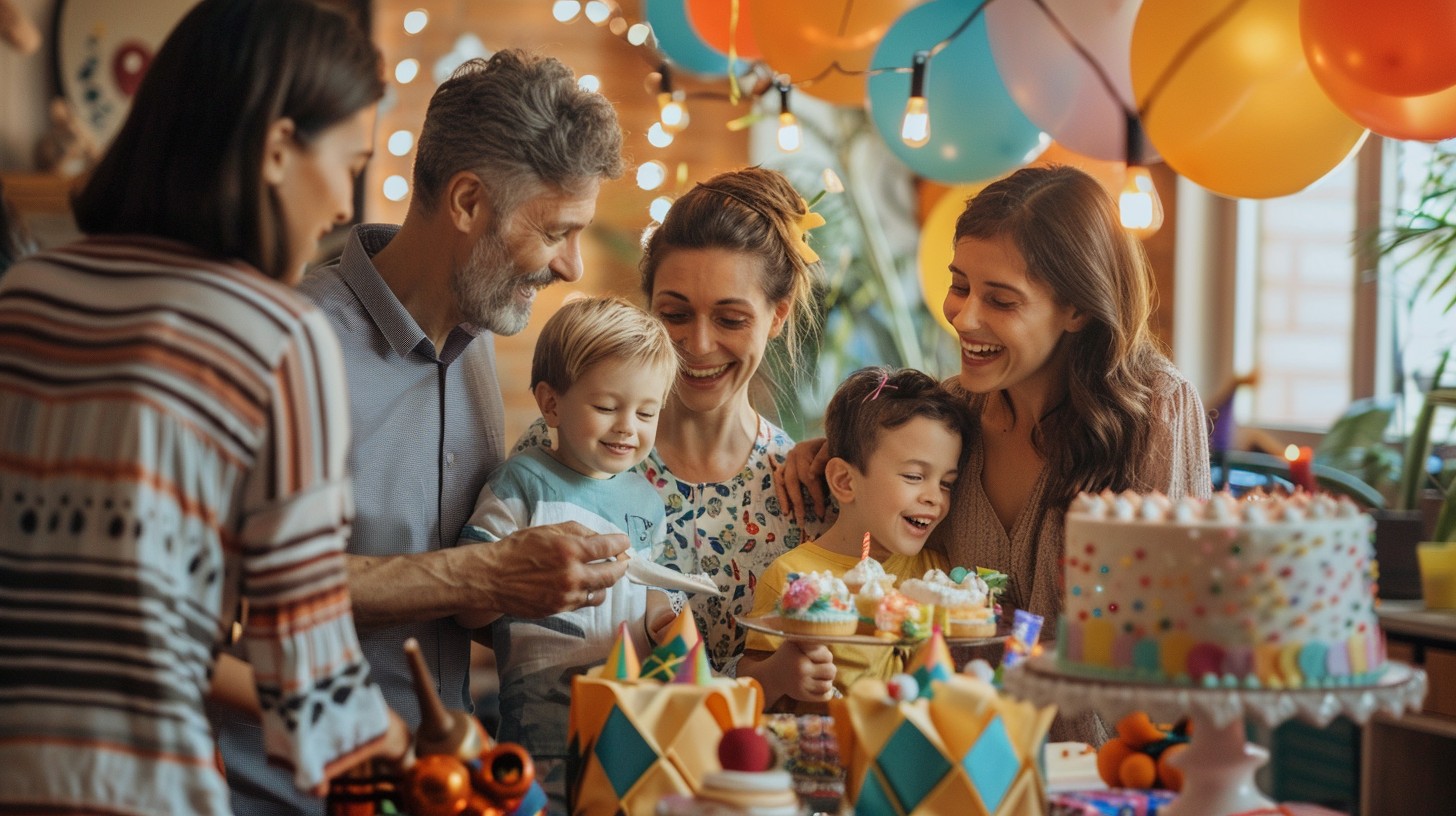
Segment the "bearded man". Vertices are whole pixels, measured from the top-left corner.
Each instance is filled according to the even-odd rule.
[[[555,59],[507,50],[463,65],[435,93],[427,110],[414,167],[414,193],[403,225],[356,225],[338,262],[314,272],[300,287],[328,316],[344,351],[354,433],[349,457],[357,507],[347,558],[354,615],[363,649],[390,706],[414,729],[421,718],[401,644],[411,636],[419,641],[447,707],[469,711],[470,632],[453,622],[454,615],[500,613],[532,619],[600,602],[625,569],[625,561],[605,561],[629,548],[623,535],[596,535],[574,523],[526,529],[490,545],[457,541],[478,494],[504,456],[502,393],[496,375],[492,334],[512,335],[525,328],[536,291],[555,282],[581,279],[580,235],[594,217],[600,182],[622,174],[621,133],[613,106],[598,94],[579,89],[571,70]],[[216,711],[236,814],[323,813],[323,802],[296,794],[287,773],[268,766],[256,724]]]

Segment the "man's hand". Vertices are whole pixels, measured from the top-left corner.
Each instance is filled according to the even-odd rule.
[[[627,571],[627,559],[612,560],[630,548],[626,536],[621,534],[598,535],[574,521],[520,530],[495,543],[471,543],[454,548],[459,585],[470,589],[467,605],[485,612],[499,612],[522,618],[540,618],[563,611],[602,604],[606,589],[614,585]]]

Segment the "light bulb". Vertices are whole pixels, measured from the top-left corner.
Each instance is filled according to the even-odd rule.
[[[1140,239],[1148,238],[1161,227],[1164,216],[1163,209],[1148,168],[1137,165],[1128,165],[1125,182],[1119,197],[1120,220],[1123,226]]]
[[[603,0],[588,0],[584,6],[584,12],[587,19],[594,24],[599,26],[607,22],[611,16],[612,10],[611,6]]]
[[[902,140],[908,147],[919,148],[929,143],[930,131],[927,100],[923,97],[912,96],[907,101],[902,122],[901,135]]]
[[[599,78],[591,74],[585,74],[578,78],[577,83],[578,87],[583,90],[589,92],[599,92],[601,85]]]
[[[395,68],[395,80],[401,84],[408,84],[416,78],[419,72],[420,66],[419,61],[411,57],[398,62]]]
[[[652,201],[649,206],[649,213],[653,220],[660,222],[664,221],[673,203],[672,198],[665,196],[660,196]]]
[[[629,43],[634,46],[639,46],[646,42],[651,30],[649,26],[643,23],[638,23],[630,26],[627,31],[626,38]]]
[[[686,114],[683,104],[671,93],[659,93],[658,98],[660,117],[660,122],[665,130],[671,133],[680,132],[686,125]]]
[[[410,131],[401,129],[394,132],[390,135],[387,141],[387,149],[390,154],[396,156],[404,156],[408,154],[413,146],[413,136]]]
[[[403,20],[403,25],[404,29],[408,34],[413,35],[417,34],[425,28],[429,21],[428,13],[423,9],[415,9],[405,14]]]
[[[671,144],[673,140],[673,135],[664,128],[660,122],[655,122],[649,128],[646,135],[649,142],[653,147],[664,148]]]
[[[636,180],[640,189],[647,190],[655,190],[663,184],[667,175],[667,170],[664,164],[659,161],[653,160],[640,165],[636,174]]]
[[[582,3],[578,0],[557,0],[553,3],[552,10],[553,18],[562,23],[569,23],[575,20],[582,12]]]
[[[777,140],[779,148],[785,152],[793,152],[798,150],[802,143],[802,132],[795,115],[788,112],[779,114],[779,127],[777,133]]]
[[[906,145],[913,148],[920,148],[928,143],[930,136],[930,127],[927,102],[924,89],[926,72],[930,53],[922,50],[914,53],[912,60],[912,76],[910,92],[902,119],[901,138]]]
[[[388,200],[397,202],[402,200],[408,195],[409,189],[409,183],[405,178],[399,175],[391,175],[384,180],[382,184],[382,191],[384,195]]]

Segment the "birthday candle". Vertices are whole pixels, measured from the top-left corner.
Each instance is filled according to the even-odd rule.
[[[871,540],[871,535],[869,531],[866,531],[863,536],[861,550],[861,559],[864,560],[868,559],[870,554]]]

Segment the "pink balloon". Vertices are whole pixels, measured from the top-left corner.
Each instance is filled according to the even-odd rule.
[[[985,8],[994,61],[1014,101],[1033,123],[1074,153],[1106,161],[1127,160],[1126,111],[1135,111],[1130,68],[1130,45],[1134,23],[1142,0],[996,0]],[[1145,138],[1138,160],[1143,163],[1156,162],[1160,156]],[[1092,57],[1095,67],[1072,43],[1079,43]]]

